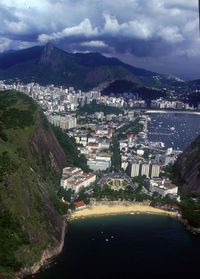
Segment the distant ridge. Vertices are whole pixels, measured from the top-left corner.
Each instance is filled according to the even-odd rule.
[[[115,58],[108,58],[99,53],[69,53],[54,46],[50,42],[43,46],[37,46],[26,49],[4,53],[0,55],[0,79],[18,79],[23,82],[37,82],[44,85],[50,84],[72,86],[83,90],[87,90],[106,85],[117,80],[127,80],[140,85],[160,87],[161,86],[172,84],[177,82],[177,79],[166,75],[162,75],[126,64]]]

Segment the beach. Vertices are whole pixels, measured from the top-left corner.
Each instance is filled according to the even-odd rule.
[[[157,214],[166,215],[174,217],[176,216],[176,212],[172,212],[152,207],[148,205],[140,204],[118,204],[114,203],[116,204],[112,204],[104,205],[106,204],[100,205],[93,205],[86,208],[81,209],[77,210],[70,214],[69,219],[69,220],[73,220],[81,218],[91,217],[96,216],[115,215],[122,214],[126,214],[130,213],[131,214],[137,214],[141,213],[146,214]]]

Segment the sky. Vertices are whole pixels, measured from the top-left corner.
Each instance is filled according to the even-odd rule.
[[[193,79],[200,78],[200,42],[199,29],[198,0],[30,0],[0,0],[0,53],[15,49],[21,49],[37,45],[43,45],[49,42],[69,52],[85,52],[92,51],[99,52],[107,56],[116,57],[129,64],[157,72],[174,74],[186,79]]]

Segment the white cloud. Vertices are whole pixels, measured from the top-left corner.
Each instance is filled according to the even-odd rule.
[[[158,36],[162,38],[168,42],[171,43],[179,43],[184,41],[184,37],[183,36],[180,32],[179,28],[175,26],[167,27],[162,26],[158,32]]]
[[[109,46],[102,41],[98,40],[94,40],[92,41],[84,42],[80,44],[81,46],[95,48],[104,48]]]
[[[39,35],[38,40],[41,42],[46,42],[52,40],[57,40],[65,38],[72,36],[79,36],[92,37],[96,35],[98,35],[98,30],[97,28],[93,28],[91,23],[89,19],[87,18],[81,22],[81,23],[76,26],[68,27],[64,28],[61,32],[55,32],[49,35],[47,34],[43,34]]]
[[[11,21],[5,20],[4,23],[5,27],[5,31],[9,33],[22,34],[28,31],[28,27],[24,22],[20,21]]]
[[[0,53],[5,51],[9,50],[10,46],[12,41],[10,39],[4,38],[0,38]]]

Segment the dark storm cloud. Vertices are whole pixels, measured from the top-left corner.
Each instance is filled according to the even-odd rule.
[[[182,58],[189,57],[193,58],[200,56],[200,47],[198,39],[198,12],[196,0],[119,0],[40,0],[1,0],[0,7],[0,51],[27,47],[38,44],[44,44],[49,41],[69,51],[99,51],[104,53],[122,57],[129,54],[139,58],[156,57],[159,59],[165,56]]]

